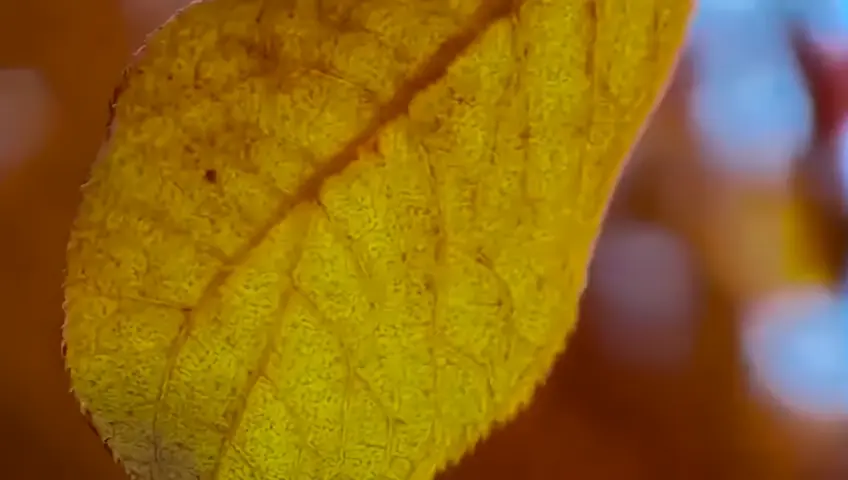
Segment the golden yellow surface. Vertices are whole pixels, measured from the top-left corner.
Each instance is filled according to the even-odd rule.
[[[96,428],[134,479],[427,479],[468,451],[495,423],[509,420],[545,378],[573,325],[592,245],[621,165],[669,75],[684,33],[690,5],[677,0],[631,2],[554,0],[500,1],[325,1],[217,0],[192,7],[153,37],[122,88],[108,149],[94,168],[69,242],[65,340],[73,387]]]

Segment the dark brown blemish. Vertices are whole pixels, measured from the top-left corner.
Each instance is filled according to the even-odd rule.
[[[218,175],[217,170],[213,169],[207,169],[204,174],[204,177],[206,181],[212,184],[216,184],[218,180]]]

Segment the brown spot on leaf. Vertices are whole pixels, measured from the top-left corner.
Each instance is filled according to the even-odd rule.
[[[218,174],[216,170],[214,169],[207,169],[204,174],[204,177],[206,181],[212,184],[216,184],[218,180]]]

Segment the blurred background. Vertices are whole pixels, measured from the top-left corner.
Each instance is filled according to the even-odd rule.
[[[548,382],[529,409],[478,447],[476,453],[442,476],[443,480],[482,479],[788,479],[848,479],[848,304],[844,298],[848,221],[848,0],[701,0],[679,71],[623,175],[598,245],[578,329]],[[128,55],[142,43],[144,35],[184,4],[186,0],[78,0],[74,2],[0,2],[0,168],[8,170],[0,180],[0,319],[2,323],[0,422],[0,462],[11,479],[122,478],[70,397],[60,358],[61,270],[67,231],[89,161],[95,155],[107,117],[107,102]]]

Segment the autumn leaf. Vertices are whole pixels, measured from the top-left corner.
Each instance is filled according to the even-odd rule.
[[[116,106],[108,148],[93,169],[68,248],[66,351],[73,387],[98,432],[134,479],[428,479],[472,448],[496,422],[508,421],[534,395],[573,328],[588,261],[604,209],[625,158],[669,76],[684,35],[690,5],[679,0],[608,1],[540,0],[215,0],[190,7],[153,36],[128,74]]]

